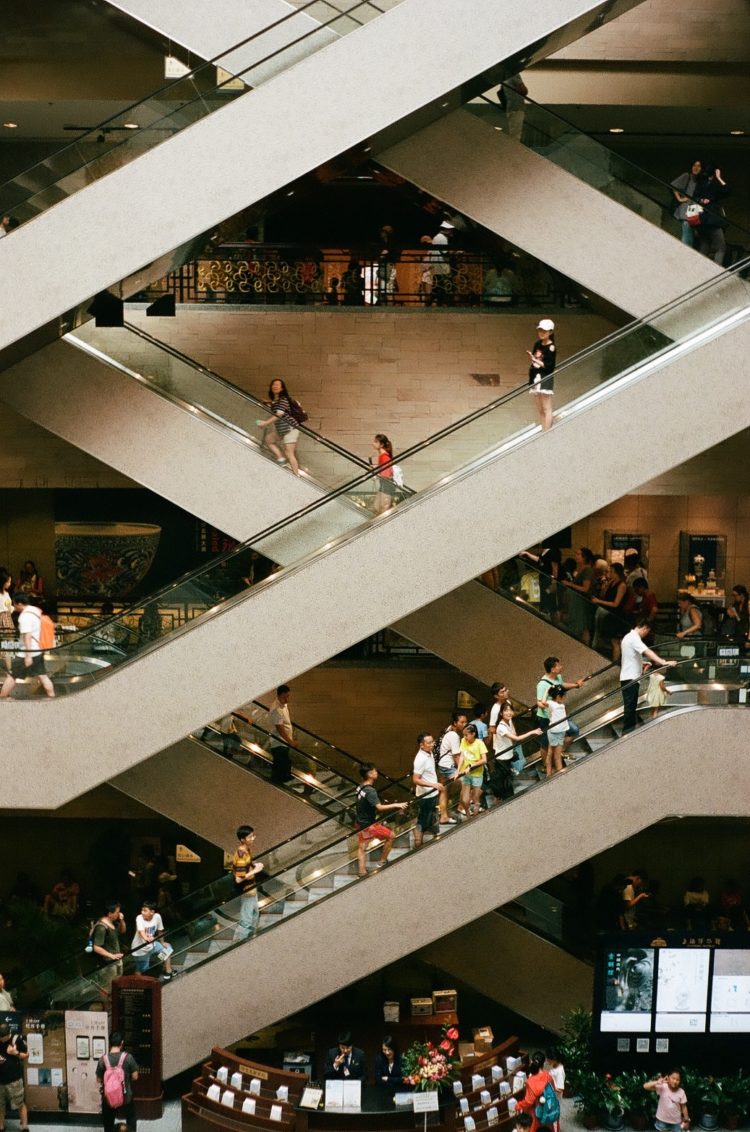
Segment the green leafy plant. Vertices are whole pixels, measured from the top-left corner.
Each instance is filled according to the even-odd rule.
[[[750,1111],[750,1078],[738,1073],[738,1075],[722,1078],[720,1082],[722,1098],[721,1105],[722,1111],[730,1116],[743,1118],[747,1116]]]
[[[701,1111],[714,1113],[718,1112],[722,1104],[724,1096],[722,1088],[722,1082],[718,1079],[711,1076],[699,1078],[696,1098]]]
[[[648,1074],[638,1071],[622,1072],[615,1078],[624,1104],[625,1111],[632,1115],[641,1115],[649,1117],[654,1114],[656,1105],[656,1094],[644,1089],[645,1082],[650,1079]]]
[[[608,1105],[612,1100],[612,1092],[606,1079],[600,1074],[589,1068],[578,1073],[575,1088],[575,1107],[580,1114],[585,1117],[599,1117],[601,1113],[608,1110]]]
[[[591,1071],[592,1049],[592,1016],[590,1011],[580,1006],[567,1012],[562,1019],[561,1040],[558,1044],[564,1061],[567,1080],[574,1094],[579,1093],[579,1078]]]

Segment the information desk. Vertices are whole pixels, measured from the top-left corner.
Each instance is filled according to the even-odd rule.
[[[398,1132],[405,1129],[420,1131],[425,1119],[407,1106],[395,1106],[393,1089],[363,1084],[361,1112],[332,1112],[305,1109],[300,1106],[303,1091],[309,1082],[306,1076],[258,1064],[216,1047],[202,1069],[201,1076],[193,1081],[191,1092],[182,1097],[183,1132],[271,1132]],[[495,1132],[510,1132],[514,1120],[508,1110],[510,1092],[502,1093],[500,1081],[492,1081],[491,1069],[498,1064],[504,1072],[502,1080],[512,1082],[514,1074],[506,1068],[506,1058],[519,1056],[518,1038],[512,1037],[487,1052],[462,1063],[459,1073],[465,1100],[479,1132],[489,1127]],[[460,1101],[450,1088],[440,1099],[439,1113],[429,1113],[428,1123],[433,1132],[463,1132],[464,1124],[459,1108]],[[489,1126],[488,1110],[497,1109],[498,1122]],[[242,1110],[248,1098],[252,1098],[253,1113]],[[279,1099],[279,1088],[287,1089],[288,1099]],[[485,1079],[480,1087],[473,1082],[480,1075]]]

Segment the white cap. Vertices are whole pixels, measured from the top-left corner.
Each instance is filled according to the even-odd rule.
[[[555,327],[553,320],[549,319],[541,319],[537,325],[537,329],[539,329],[551,332],[554,331]]]
[[[454,229],[455,225],[446,220],[445,220],[440,223],[440,228],[445,229]]]

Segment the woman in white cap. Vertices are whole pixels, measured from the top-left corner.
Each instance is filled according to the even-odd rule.
[[[541,319],[537,325],[538,337],[531,351],[527,351],[531,361],[529,369],[529,380],[530,392],[534,396],[542,429],[546,431],[552,425],[552,398],[554,391],[554,381],[553,374],[556,362],[556,350],[554,333],[555,325],[551,319]]]

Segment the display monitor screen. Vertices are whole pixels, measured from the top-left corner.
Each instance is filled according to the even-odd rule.
[[[635,932],[600,938],[595,971],[593,1033],[595,1054],[602,1067],[634,1066],[651,1070],[651,1062],[643,1055],[668,1055],[669,1060],[689,1060],[719,1068],[723,1058],[734,1064],[739,1054],[738,1035],[750,1035],[750,935],[747,949],[738,945],[738,935],[713,934],[705,939],[671,931],[655,937]]]

